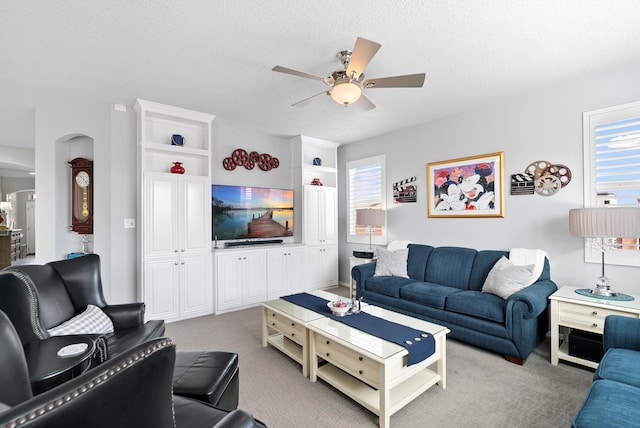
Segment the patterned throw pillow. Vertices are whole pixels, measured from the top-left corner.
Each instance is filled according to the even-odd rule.
[[[510,295],[525,288],[532,283],[534,265],[521,266],[515,265],[508,259],[504,256],[497,261],[489,273],[483,285],[482,291],[496,295],[506,300]]]
[[[395,276],[409,278],[407,271],[407,263],[409,248],[404,248],[393,251],[389,251],[385,249],[377,249],[377,258],[374,276]]]
[[[114,332],[114,327],[110,318],[99,308],[93,305],[88,305],[86,310],[80,314],[49,330],[48,331],[51,336],[58,336],[78,334],[105,334]]]

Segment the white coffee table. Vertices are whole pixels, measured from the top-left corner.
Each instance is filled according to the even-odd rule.
[[[333,386],[375,414],[379,416],[379,426],[385,428],[390,426],[390,416],[437,383],[443,390],[446,386],[446,335],[450,332],[448,328],[377,307],[365,305],[363,311],[382,318],[433,334],[435,341],[435,353],[425,360],[409,367],[406,366],[408,351],[404,347],[373,336],[329,318],[323,317],[309,322],[306,327],[309,331],[310,379],[313,383],[319,378]]]

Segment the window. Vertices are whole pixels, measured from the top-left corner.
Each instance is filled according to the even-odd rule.
[[[347,163],[347,205],[348,209],[347,218],[347,242],[369,243],[369,231],[367,227],[362,225],[356,225],[356,210],[369,208],[376,209],[385,209],[386,196],[385,191],[385,155],[377,156]],[[372,244],[386,245],[386,226],[372,227],[371,234]]]
[[[613,205],[625,207],[640,207],[640,101],[614,107],[583,113],[583,124],[585,183],[585,207],[599,207],[607,205]],[[607,256],[607,263],[625,265],[640,266],[640,251],[638,251],[638,237],[620,237],[621,249],[635,251],[626,251],[614,250],[613,254]],[[601,252],[587,248],[585,260],[597,262],[601,261]]]

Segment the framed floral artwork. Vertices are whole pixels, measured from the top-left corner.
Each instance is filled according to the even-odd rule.
[[[504,217],[504,180],[503,176],[504,152],[487,154],[455,159],[427,164],[428,200],[428,217],[432,218],[445,217]]]

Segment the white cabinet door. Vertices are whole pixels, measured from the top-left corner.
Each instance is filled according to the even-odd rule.
[[[146,314],[147,319],[160,319],[167,320],[176,319],[180,316],[179,265],[174,256],[169,257],[159,257],[145,263],[144,270],[145,279],[144,290],[146,310]]]
[[[306,287],[310,290],[338,285],[338,258],[337,245],[330,244],[330,245],[307,246],[305,249],[305,269]]]
[[[331,242],[337,242],[338,231],[337,228],[337,193],[335,188],[319,186],[305,186],[304,191],[303,211],[304,233],[304,241],[308,244],[313,244]]]
[[[305,287],[302,280],[302,276],[304,259],[304,254],[301,248],[285,248],[281,249],[275,249],[269,250],[267,257],[267,265],[268,277],[267,281],[268,299],[275,299],[285,295],[300,291],[304,291]]]
[[[145,174],[143,187],[144,191],[144,207],[145,217],[142,225],[143,231],[144,258],[149,258],[161,256],[175,255],[179,248],[179,236],[178,227],[179,223],[178,180],[170,174],[156,173]]]
[[[210,199],[211,186],[208,177],[190,176],[180,177],[180,186],[181,194],[180,201],[182,209],[180,224],[181,230],[181,249],[188,253],[195,252],[209,252],[211,245],[211,197]]]
[[[180,263],[180,312],[181,316],[203,314],[213,312],[213,307],[210,266],[210,255],[207,253],[202,253],[198,255],[181,256]]]
[[[217,310],[222,310],[242,306],[242,281],[243,275],[242,268],[242,256],[234,254],[218,254],[216,257],[216,264],[215,268],[216,272]]]
[[[263,251],[247,253],[244,257],[242,268],[244,276],[243,287],[243,304],[246,305],[265,301],[267,296],[267,276],[266,253]]]
[[[261,302],[267,299],[267,280],[266,253],[262,251],[242,252],[234,251],[228,253],[216,254],[216,268],[217,310],[221,311],[240,307]]]

